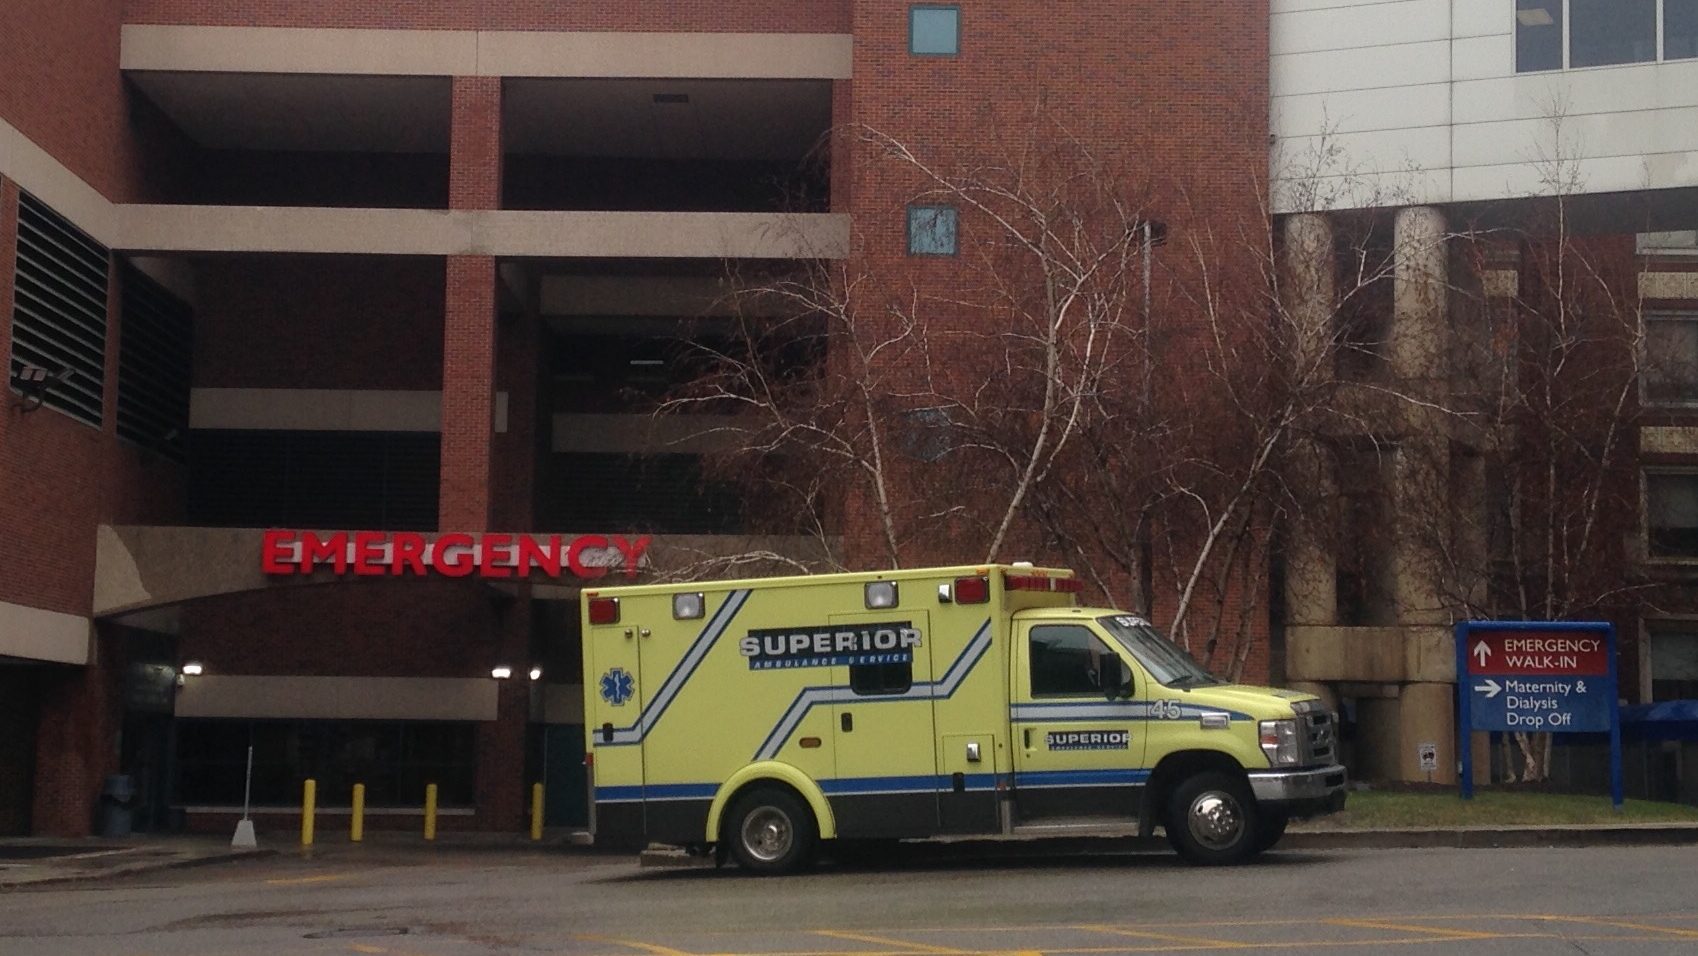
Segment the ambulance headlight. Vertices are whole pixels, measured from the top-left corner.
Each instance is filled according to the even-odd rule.
[[[703,617],[705,604],[703,592],[677,594],[673,595],[673,615],[676,620],[698,619]]]
[[[886,581],[869,582],[865,587],[865,606],[869,609],[880,609],[897,607],[898,601],[898,591],[896,582]]]
[[[1300,760],[1299,733],[1298,721],[1294,719],[1266,720],[1259,723],[1260,745],[1271,766],[1295,766]]]

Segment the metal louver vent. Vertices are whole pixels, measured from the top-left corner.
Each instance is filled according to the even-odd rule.
[[[179,461],[185,457],[190,401],[193,323],[193,310],[150,277],[126,262],[123,266],[117,418],[116,426],[119,436]]]
[[[54,372],[67,369],[70,375],[47,392],[43,404],[96,427],[102,425],[107,324],[108,250],[26,192],[20,196],[10,371],[14,376],[23,365],[36,366]]]

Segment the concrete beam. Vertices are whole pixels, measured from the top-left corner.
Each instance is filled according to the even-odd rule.
[[[145,71],[412,76],[473,76],[579,78],[849,79],[852,71],[853,38],[847,34],[419,30],[247,27],[130,24],[122,27],[120,67],[128,71]]]
[[[89,662],[92,630],[90,618],[0,601],[0,656],[38,662],[84,665]]]
[[[1335,627],[1291,626],[1286,631],[1287,679],[1294,682],[1322,682],[1345,681],[1384,683],[1434,682],[1452,684],[1455,680],[1454,641],[1450,628],[1439,626],[1399,627]]]

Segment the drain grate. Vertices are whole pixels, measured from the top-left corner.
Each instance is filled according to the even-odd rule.
[[[408,928],[402,927],[341,927],[304,934],[304,939],[337,939],[399,936],[408,934]]]

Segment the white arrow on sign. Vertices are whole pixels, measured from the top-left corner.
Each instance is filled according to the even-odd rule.
[[[1502,690],[1502,685],[1498,684],[1495,680],[1487,679],[1483,685],[1475,685],[1473,690],[1480,691],[1484,691],[1488,700],[1496,697]]]
[[[1489,646],[1482,640],[1477,644],[1473,650],[1473,654],[1478,658],[1479,664],[1482,668],[1486,666],[1490,650]]]

